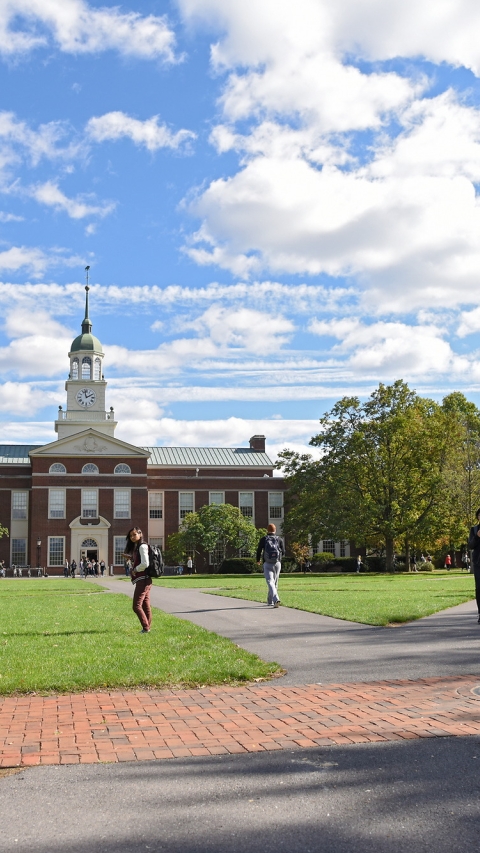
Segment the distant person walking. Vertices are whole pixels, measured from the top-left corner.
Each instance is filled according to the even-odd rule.
[[[281,569],[281,559],[285,552],[285,546],[282,538],[276,535],[276,526],[273,524],[269,524],[267,530],[267,535],[261,538],[258,545],[256,558],[259,565],[263,553],[263,570],[268,589],[267,605],[277,608],[280,604],[280,600],[278,594],[278,580]]]
[[[450,570],[452,566],[452,562],[450,554],[447,554],[445,558],[445,569]]]
[[[76,575],[76,573],[77,565],[75,560],[73,560],[72,559],[70,569],[71,567],[71,577],[75,579]]]
[[[148,633],[151,628],[152,616],[150,602],[150,593],[153,579],[146,573],[149,566],[149,556],[148,545],[144,542],[141,528],[135,527],[127,533],[124,556],[131,561],[132,566],[131,575],[131,581],[135,586],[133,602],[133,608],[142,626],[141,633]]]
[[[99,564],[100,568],[101,575],[103,578],[105,570],[106,566],[105,561],[102,559]]]
[[[471,528],[468,543],[468,547],[472,552],[472,558],[473,570],[475,581],[475,594],[478,613],[478,622],[480,625],[480,508],[476,512],[477,524]]]

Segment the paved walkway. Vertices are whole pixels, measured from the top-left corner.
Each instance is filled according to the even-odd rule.
[[[268,683],[242,688],[204,688],[195,690],[121,691],[55,696],[8,697],[0,703],[0,767],[127,761],[241,753],[342,744],[363,743],[444,736],[480,734],[480,674],[478,650],[480,629],[474,621],[471,602],[401,628],[377,629],[283,608],[269,610],[258,603],[156,587],[154,591],[153,604],[223,634],[267,659],[274,659],[289,669],[288,675]],[[104,586],[130,595],[131,585],[105,579]],[[308,672],[316,684],[302,678]],[[353,668],[356,678],[345,677]],[[381,672],[382,678],[370,675]]]

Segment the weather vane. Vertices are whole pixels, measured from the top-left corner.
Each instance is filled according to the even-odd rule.
[[[89,274],[90,266],[87,265],[85,268],[86,276],[86,290],[89,290]]]

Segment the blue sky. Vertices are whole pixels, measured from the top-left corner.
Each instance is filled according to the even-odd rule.
[[[480,45],[480,6],[472,0],[388,0],[227,0],[132,0],[121,5],[73,0],[0,0],[0,441],[9,442],[53,441],[55,412],[65,401],[68,348],[83,318],[85,264],[91,267],[91,319],[104,347],[109,399],[119,417],[118,436],[141,444],[243,445],[254,432],[265,433],[272,456],[283,446],[304,449],[321,415],[342,395],[368,395],[378,383],[402,378],[423,394],[437,399],[456,389],[480,405],[478,359],[480,255]]]

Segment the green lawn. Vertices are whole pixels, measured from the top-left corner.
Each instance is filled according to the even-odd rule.
[[[5,580],[0,581],[0,604],[2,616],[0,630],[0,694],[6,695],[15,692],[68,692],[92,689],[177,686],[193,686],[244,682],[268,677],[280,669],[276,664],[266,663],[227,640],[185,621],[155,610],[150,634],[140,634],[140,625],[131,608],[131,600],[123,595],[114,595],[89,582],[71,579]]]
[[[386,625],[411,621],[472,599],[474,595],[474,580],[471,574],[450,572],[438,572],[424,574],[315,576],[292,574],[280,575],[279,592],[282,605],[351,621],[374,625]],[[184,588],[199,587],[208,589],[214,594],[256,601],[266,602],[267,589],[263,575],[237,576],[197,576],[156,579],[155,584]]]

